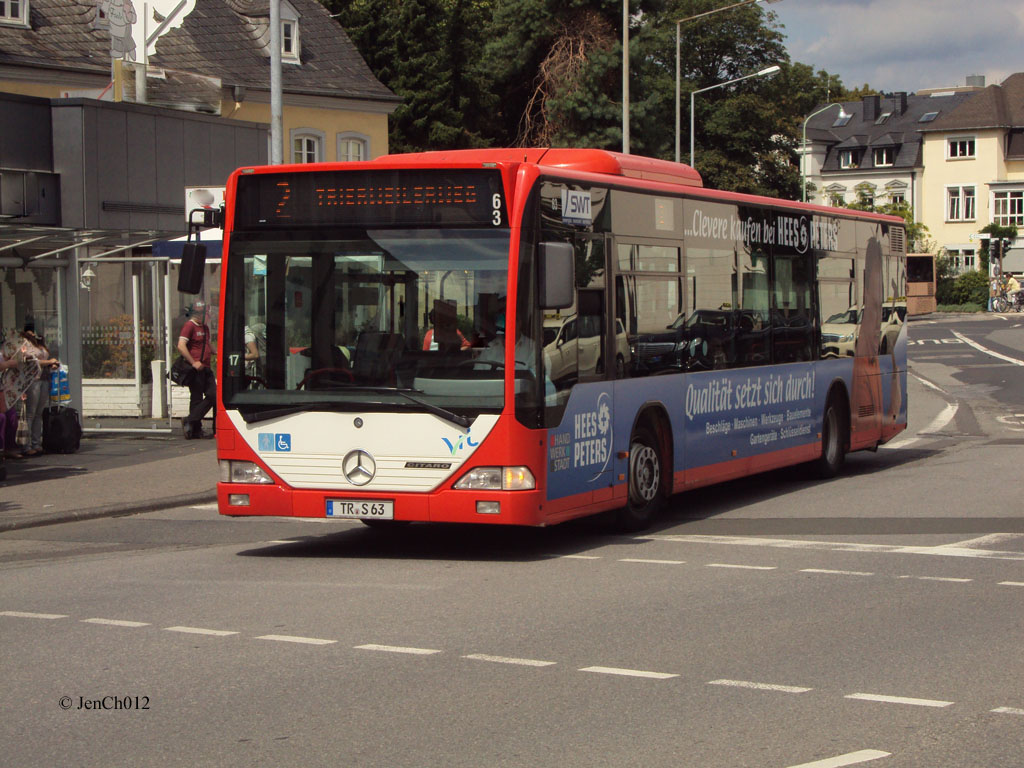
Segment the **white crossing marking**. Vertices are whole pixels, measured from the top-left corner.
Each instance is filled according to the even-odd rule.
[[[1024,716],[1024,709],[1015,708],[1009,707],[1001,707],[990,710],[991,712]]]
[[[523,666],[542,667],[555,665],[557,662],[545,661],[530,659],[505,657],[482,654],[471,654],[462,657],[468,659]]]
[[[640,541],[652,540],[665,542],[743,546],[756,546],[772,548],[894,554],[907,554],[970,558],[1024,561],[1024,553],[1018,552],[972,549],[949,545],[935,546],[910,546],[810,540],[795,540],[758,537],[711,535],[651,534],[635,538]]]
[[[791,768],[842,768],[842,767],[870,761],[890,756],[891,753],[869,749],[825,759],[788,767]]]
[[[17,611],[1,611],[0,615],[21,618],[31,618],[52,620],[57,619],[67,618],[67,615],[38,613]]]
[[[900,579],[907,579],[931,581],[959,583],[967,583],[972,581],[972,579],[968,578],[942,577],[930,576],[902,575],[901,574]]]
[[[318,645],[324,645],[336,643],[336,640],[284,635],[265,635],[254,638],[259,639],[283,642],[287,642],[303,644]]]
[[[955,417],[959,407],[959,403],[949,403],[944,408],[929,424],[915,434],[919,435],[915,437],[908,436],[899,438],[880,447],[889,449],[898,448],[902,448],[917,442],[923,439],[921,435],[933,436],[947,426]]]
[[[812,690],[812,688],[745,681],[737,680],[720,679],[720,680],[709,681],[707,685],[713,685],[744,688],[758,690],[798,694],[808,692]]]
[[[377,651],[418,655],[430,655],[442,652],[436,649],[432,649],[394,646],[374,644],[365,644],[354,647],[360,649]]]
[[[614,675],[658,679],[666,679],[678,677],[678,674],[666,673],[662,673],[650,671],[599,666],[592,666],[579,669],[578,671]]]
[[[656,559],[634,558],[621,558],[618,562],[631,563],[665,564],[675,565],[678,564],[684,564],[686,561],[676,560],[664,560]]]
[[[184,633],[217,636],[226,636],[239,634],[235,631],[218,630],[186,626],[173,626],[164,628],[166,631],[170,631]]]
[[[138,627],[149,626],[150,624],[146,622],[142,622],[110,619],[98,618],[89,618],[89,619],[80,620],[85,623],[134,628]]]
[[[189,509],[204,511],[214,511],[218,509],[218,504],[215,502],[205,504],[193,505]]]
[[[970,346],[986,354],[1009,363],[1019,366],[1024,366],[1024,360],[1017,359],[991,350],[972,340],[957,331],[952,331],[955,336]]]
[[[970,539],[940,546],[945,547],[952,547],[968,549],[974,548],[981,549],[1004,542],[1017,540],[1024,534],[1016,533],[994,533]]]
[[[560,555],[559,557],[563,559],[595,560],[601,559],[601,556],[577,555]]]
[[[1024,582],[1005,581],[999,583],[999,585],[1010,586],[1024,587]]]
[[[841,575],[866,576],[872,576],[875,574],[871,572],[865,572],[845,570],[821,569],[801,569],[801,572],[808,573],[822,574]]]
[[[846,696],[843,698],[884,703],[904,704],[918,706],[940,708],[951,706],[955,703],[950,701],[935,700],[862,693],[854,693]]]
[[[735,569],[756,570],[774,570],[778,567],[772,566],[759,566],[735,564],[710,563],[705,565],[706,567]]]

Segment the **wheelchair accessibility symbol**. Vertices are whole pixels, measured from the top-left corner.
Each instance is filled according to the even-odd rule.
[[[291,448],[291,437],[290,433],[258,433],[258,450],[261,452],[290,452]]]

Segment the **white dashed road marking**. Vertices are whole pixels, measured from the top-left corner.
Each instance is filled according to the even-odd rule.
[[[84,623],[88,623],[112,626],[134,628],[146,626],[150,626],[148,622],[142,622],[121,620],[98,618],[90,618],[81,620]]]
[[[802,573],[837,575],[866,576],[872,576],[875,574],[871,572],[865,572],[844,570],[822,569],[800,569]]]
[[[933,576],[924,576],[902,575],[897,578],[906,579],[942,582],[961,583],[967,583],[974,580],[967,578],[941,577]]]
[[[856,693],[844,696],[843,698],[884,703],[902,704],[926,707],[940,708],[952,706],[955,702],[947,701],[893,696],[861,693]]]
[[[598,556],[580,555],[561,555],[557,557],[564,559],[593,560],[598,560],[602,558]]]
[[[778,569],[774,566],[761,566],[734,564],[710,563],[706,565],[706,567],[749,570],[756,570],[765,571]]]
[[[226,636],[240,634],[235,631],[218,630],[186,626],[173,626],[164,628],[167,631],[194,634],[217,636]]]
[[[890,756],[891,753],[875,750],[862,750],[860,751],[812,762],[788,767],[791,768],[840,768],[870,761]]]
[[[1,611],[0,615],[21,618],[30,618],[52,620],[57,619],[68,618],[68,615],[39,613],[16,611]]]
[[[336,643],[336,640],[325,639],[283,635],[263,635],[256,638],[257,639],[313,645],[326,645]]]
[[[592,666],[579,669],[578,671],[604,674],[657,679],[666,679],[678,677],[678,674],[668,673],[663,673],[650,671],[599,666]]]
[[[996,713],[1009,714],[1013,715],[1024,716],[1024,709],[1015,708],[1007,707],[999,707],[990,711]]]
[[[1024,587],[1024,582],[1005,581],[1003,582],[999,582],[999,585],[1009,586]]]
[[[415,655],[429,655],[441,653],[441,650],[433,649],[394,646],[374,644],[366,644],[364,645],[355,646],[356,649],[368,650]]]
[[[622,558],[617,562],[632,563],[665,564],[670,565],[684,564],[686,561],[676,560],[666,560],[637,558]]]
[[[514,665],[538,667],[553,666],[557,662],[545,661],[530,659],[505,657],[483,654],[471,654],[462,657],[463,658],[482,661]]]
[[[745,681],[722,679],[708,682],[707,685],[712,685],[743,688],[757,690],[787,693],[797,694],[812,691],[812,688]]]

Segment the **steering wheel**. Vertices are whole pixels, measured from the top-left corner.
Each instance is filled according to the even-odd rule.
[[[352,371],[346,368],[332,367],[328,367],[308,371],[302,380],[295,389],[303,389],[321,375],[326,374],[332,375],[340,374],[347,378],[348,383],[354,382],[354,377]]]

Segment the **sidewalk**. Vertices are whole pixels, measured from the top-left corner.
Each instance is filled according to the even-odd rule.
[[[82,425],[86,429],[79,451],[73,454],[45,454],[37,457],[6,461],[7,479],[0,482],[0,532],[30,527],[99,517],[124,515],[189,504],[215,502],[218,475],[215,440],[185,440],[179,430],[167,432],[168,420],[87,418]],[[118,433],[114,428],[137,430]]]

